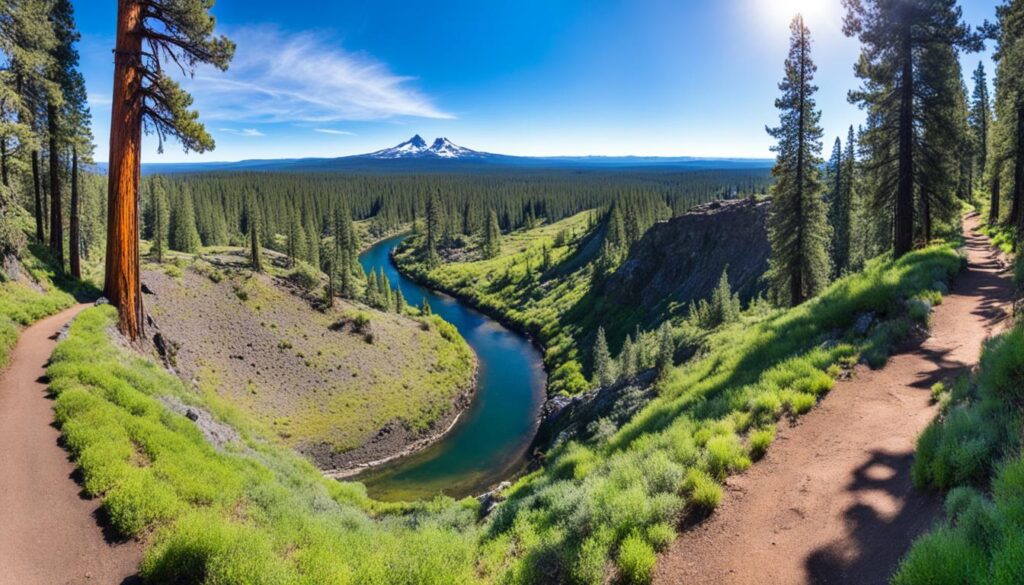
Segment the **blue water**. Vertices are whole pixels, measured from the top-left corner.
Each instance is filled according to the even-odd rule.
[[[449,296],[437,293],[412,281],[399,273],[390,260],[390,253],[408,236],[399,236],[379,242],[359,257],[365,271],[383,269],[393,288],[399,288],[409,304],[419,306],[426,297],[433,312],[455,326],[475,352],[479,360],[478,383],[472,403],[446,437],[425,450],[356,476],[353,480],[365,483],[371,496],[383,500],[407,500],[430,497],[440,493],[456,497],[479,494],[523,466],[527,450],[537,430],[537,415],[543,401],[546,380],[541,355],[527,339]]]

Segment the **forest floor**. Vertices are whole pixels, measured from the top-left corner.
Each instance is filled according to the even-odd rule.
[[[40,321],[24,330],[11,355],[10,365],[0,376],[0,560],[0,584],[23,585],[64,585],[88,583],[118,584],[132,582],[142,555],[141,545],[134,542],[117,542],[101,522],[99,501],[87,498],[76,481],[75,466],[59,443],[60,433],[54,426],[53,402],[48,396],[45,368],[59,332],[86,305],[79,305]]]
[[[685,531],[658,562],[655,584],[750,584],[773,583],[884,584],[916,537],[929,529],[941,513],[941,497],[914,490],[910,476],[917,437],[939,412],[928,391],[937,382],[948,383],[977,364],[983,342],[1008,322],[1012,286],[1001,256],[980,233],[977,215],[964,220],[968,269],[956,280],[951,293],[933,313],[930,337],[895,354],[883,369],[874,371],[860,366],[852,380],[840,382],[815,410],[791,424],[784,424],[766,458],[745,473],[728,479],[724,501],[711,518]]]

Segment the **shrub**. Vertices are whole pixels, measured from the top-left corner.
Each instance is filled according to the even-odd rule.
[[[918,540],[909,554],[901,563],[891,581],[891,585],[984,585],[988,584],[988,557],[981,548],[970,543],[963,534],[948,528],[943,528]]]
[[[982,386],[994,392],[998,397],[1019,407],[1024,406],[1024,338],[1024,327],[1017,327],[1007,333],[990,341],[986,346],[981,363],[981,372],[979,381]]]
[[[692,505],[700,511],[708,513],[714,510],[719,504],[723,494],[722,489],[718,483],[710,476],[706,473],[697,469],[691,469],[688,473],[684,485],[684,489],[689,496],[689,500]]]
[[[320,283],[320,272],[308,264],[300,261],[292,271],[288,273],[288,279],[301,288],[306,291],[311,291],[317,287]]]
[[[653,547],[640,536],[632,534],[621,543],[618,555],[618,567],[626,583],[640,585],[650,583],[656,561],[656,555]]]
[[[706,446],[707,454],[707,463],[710,474],[721,481],[728,473],[747,469],[752,463],[747,456],[739,439],[735,434],[716,436],[709,439]]]
[[[751,434],[749,441],[749,449],[751,458],[755,460],[759,460],[766,454],[769,447],[774,440],[776,433],[776,426],[770,426],[756,431]]]

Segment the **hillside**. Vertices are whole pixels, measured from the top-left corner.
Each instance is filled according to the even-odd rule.
[[[742,301],[747,302],[765,290],[762,277],[767,270],[770,253],[766,224],[770,203],[747,199],[733,202],[715,202],[698,207],[685,214],[654,226],[632,247],[627,258],[609,278],[605,286],[604,295],[609,312],[629,312],[641,307],[640,321],[644,324],[660,322],[665,316],[683,314],[690,303],[708,298],[716,286],[723,269],[727,272],[732,289],[739,294]]]
[[[148,310],[167,350],[166,363],[203,393],[215,394],[248,414],[286,444],[309,457],[322,469],[340,470],[390,457],[421,441],[444,432],[469,401],[473,388],[475,359],[467,345],[446,323],[377,311],[340,300],[329,310],[286,278],[281,268],[270,274],[255,274],[243,267],[244,258],[229,252],[161,266],[149,264],[143,274]]]

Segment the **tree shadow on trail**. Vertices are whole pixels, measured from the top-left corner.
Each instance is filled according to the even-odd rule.
[[[830,543],[812,552],[805,561],[809,582],[835,584],[887,584],[889,578],[915,538],[930,529],[941,510],[941,498],[933,494],[922,493],[913,488],[910,475],[914,456],[912,450],[896,453],[876,450],[868,454],[867,458],[853,473],[847,491],[855,496],[856,501],[844,513],[847,536],[842,541]]]

